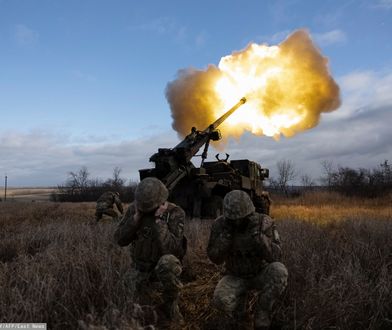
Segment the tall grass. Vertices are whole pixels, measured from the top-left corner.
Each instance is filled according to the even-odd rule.
[[[126,281],[126,275],[131,263],[128,249],[117,247],[112,238],[115,225],[108,220],[98,225],[89,225],[94,218],[94,203],[69,204],[43,203],[0,203],[0,293],[0,322],[48,322],[50,329],[131,329],[140,328],[154,322],[156,317],[150,309],[145,314],[132,303]],[[329,196],[309,196],[307,200],[276,200],[271,212],[276,220],[283,243],[283,261],[289,269],[289,286],[275,307],[273,318],[274,329],[390,329],[392,325],[392,220],[390,207],[383,201],[342,200]],[[188,254],[185,259],[184,289],[181,297],[180,306],[185,317],[187,329],[218,329],[224,327],[219,314],[210,304],[214,288],[221,277],[221,268],[209,262],[205,252],[211,221],[193,221],[187,222],[186,231],[189,243]],[[249,307],[251,313],[252,299]]]

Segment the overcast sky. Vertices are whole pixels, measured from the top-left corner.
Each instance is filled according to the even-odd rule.
[[[56,0],[0,0],[0,173],[2,186],[4,175],[8,175],[10,186],[48,186],[64,182],[68,173],[86,165],[93,177],[109,178],[115,166],[121,167],[124,178],[138,180],[138,169],[149,167],[148,158],[160,147],[172,147],[180,141],[171,127],[172,121],[165,93],[166,84],[175,79],[179,69],[191,67],[204,70],[209,64],[217,65],[221,57],[244,48],[251,42],[277,45],[296,29],[306,28],[324,55],[328,57],[330,71],[341,88],[342,106],[335,112],[323,115],[320,124],[309,131],[276,141],[271,138],[246,134],[238,141],[230,140],[225,150],[233,159],[250,158],[275,172],[276,162],[283,159],[292,159],[299,173],[319,177],[321,173],[321,160],[327,160],[345,166],[370,168],[392,157],[392,0],[268,1],[200,0],[196,1]]]

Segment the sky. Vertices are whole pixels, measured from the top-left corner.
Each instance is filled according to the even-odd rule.
[[[0,0],[0,183],[7,174],[9,187],[54,186],[65,181],[68,173],[86,166],[92,178],[109,178],[115,166],[121,168],[123,177],[129,180],[138,180],[138,169],[152,167],[148,159],[160,147],[171,148],[181,140],[172,128],[171,112],[165,94],[166,85],[175,79],[179,70],[186,68],[206,69],[210,64],[217,65],[222,57],[243,49],[251,42],[277,45],[295,30],[305,28],[328,61],[329,70],[340,87],[342,104],[338,110],[323,115],[318,126],[289,138],[282,137],[279,141],[246,133],[238,140],[230,140],[225,149],[232,159],[250,158],[271,169],[272,176],[276,175],[276,163],[281,160],[292,160],[299,176],[306,174],[316,179],[322,174],[321,162],[327,160],[338,166],[373,168],[385,160],[392,159],[392,0],[261,1],[247,0],[238,1],[130,0]]]

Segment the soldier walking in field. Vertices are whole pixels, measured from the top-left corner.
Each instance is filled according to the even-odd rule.
[[[178,206],[167,201],[168,195],[168,190],[160,180],[151,177],[143,179],[136,188],[135,195],[135,200],[128,208],[115,233],[115,239],[120,246],[125,246],[131,244],[131,253],[133,264],[129,280],[134,300],[138,303],[155,280],[161,282],[163,289],[161,310],[169,320],[179,322],[183,320],[178,304],[179,294],[182,287],[179,277],[182,271],[182,259],[186,252],[186,240],[184,236],[184,226],[185,212]]]
[[[278,234],[273,221],[269,216],[255,212],[255,208],[248,194],[239,190],[234,190],[226,195],[223,202],[223,215],[217,218],[212,227],[207,252],[209,259],[216,264],[225,264],[226,272],[215,288],[213,300],[216,307],[228,315],[235,328],[240,328],[246,317],[247,294],[252,290],[258,292],[258,298],[254,312],[254,329],[269,329],[271,322],[271,311],[274,303],[284,290],[287,285],[288,272],[285,266],[278,261],[281,255],[280,242]]]
[[[97,201],[96,210],[95,217],[96,215],[96,222],[99,222],[104,214],[108,215],[114,219],[118,219],[119,215],[113,208],[114,204],[115,204],[117,208],[120,213],[121,216],[123,212],[123,210],[122,203],[119,197],[119,193],[117,192],[113,192],[109,191],[102,194]]]

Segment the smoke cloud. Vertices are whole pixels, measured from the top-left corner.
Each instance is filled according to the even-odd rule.
[[[192,68],[179,70],[176,80],[167,83],[166,96],[170,106],[173,120],[172,127],[182,136],[187,135],[193,125],[202,130],[245,96],[248,102],[239,108],[221,127],[224,136],[238,136],[247,130],[257,135],[267,135],[277,139],[282,135],[288,137],[316,126],[319,122],[321,114],[335,110],[340,106],[340,90],[330,73],[328,67],[328,60],[313,43],[307,30],[297,30],[278,46],[271,46],[252,43],[242,50],[221,58],[219,66],[209,65],[204,71]]]

